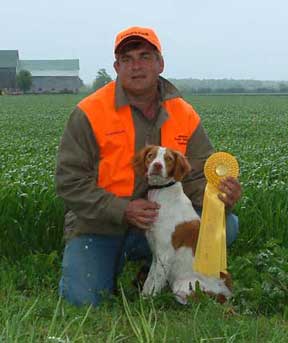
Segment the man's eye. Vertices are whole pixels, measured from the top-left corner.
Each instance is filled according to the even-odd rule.
[[[151,55],[147,54],[141,56],[142,60],[150,60],[151,59]]]
[[[121,61],[124,63],[126,63],[130,61],[129,57],[122,57]]]

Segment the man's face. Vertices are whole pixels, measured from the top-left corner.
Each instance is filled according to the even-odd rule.
[[[114,63],[114,67],[117,73],[119,81],[120,81],[123,88],[129,93],[133,95],[141,95],[146,93],[157,87],[157,82],[159,74],[163,72],[164,64],[162,56],[158,55],[149,43],[144,42],[135,48],[127,51],[120,52],[117,59]]]

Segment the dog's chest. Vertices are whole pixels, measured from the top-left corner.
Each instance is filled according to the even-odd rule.
[[[186,222],[195,219],[195,213],[193,210],[192,205],[190,201],[184,193],[181,186],[177,185],[167,188],[150,190],[148,193],[148,199],[151,201],[157,202],[160,206],[158,218],[152,226],[152,230],[151,231],[153,235],[162,240],[165,237],[169,238],[174,231],[176,226],[180,223]]]

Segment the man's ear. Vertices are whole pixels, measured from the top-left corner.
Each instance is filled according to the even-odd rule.
[[[119,67],[119,62],[116,60],[113,65],[116,72],[118,75]]]
[[[164,60],[162,56],[163,55],[159,56],[159,74],[161,74],[163,72],[164,68]]]

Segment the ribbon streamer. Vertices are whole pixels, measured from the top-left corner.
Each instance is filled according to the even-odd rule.
[[[198,240],[193,268],[195,271],[208,276],[213,276],[219,278],[221,272],[226,273],[227,266],[226,243],[226,226],[225,205],[218,197],[219,192],[218,187],[222,179],[228,176],[238,177],[239,173],[239,168],[237,160],[230,154],[223,152],[219,152],[210,156],[207,160],[204,167],[204,173],[207,180],[207,184],[205,189],[199,236]]]

